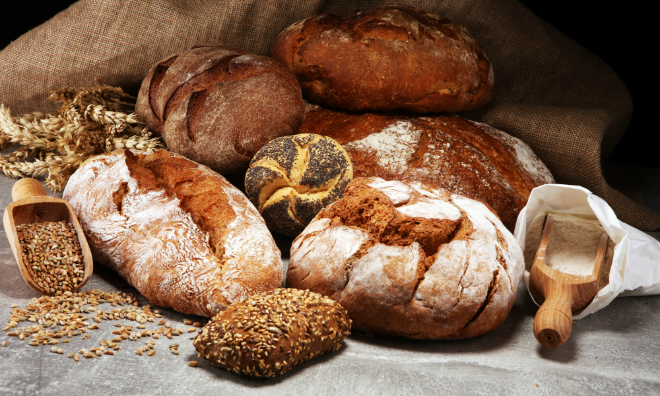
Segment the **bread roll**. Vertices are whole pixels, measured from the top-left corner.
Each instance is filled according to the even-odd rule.
[[[63,195],[71,204],[82,226],[96,262],[109,266],[116,271],[152,303],[182,312],[209,317],[254,294],[282,286],[285,274],[279,251],[258,212],[241,192],[216,173],[179,155],[164,151],[146,155],[126,150],[97,156],[85,161],[69,180]]]
[[[245,182],[247,196],[259,210],[271,230],[293,237],[297,236],[322,208],[342,197],[345,187],[352,179],[352,166],[348,155],[339,143],[330,138],[312,134],[302,134],[274,139],[261,149],[254,157],[247,172]]]
[[[543,184],[554,183],[554,179],[547,168],[524,142],[490,126],[454,116],[415,117],[398,115],[355,114],[310,106],[305,121],[300,129],[300,133],[312,132],[333,138],[345,148],[352,161],[355,177],[375,176],[388,180],[415,180],[433,184],[453,192],[484,202],[494,208],[502,221],[510,231],[514,229],[518,214],[525,205],[532,189]]]
[[[318,292],[337,301],[347,310],[356,330],[424,339],[445,339],[473,337],[495,329],[504,321],[513,305],[524,267],[523,253],[513,236],[487,207],[478,201],[418,182],[385,181],[379,178],[356,178],[347,188],[343,198],[321,211],[292,245],[286,286]]]
[[[153,130],[161,133],[169,149],[221,173],[230,173],[246,169],[253,155],[265,144],[274,138],[295,133],[304,118],[304,108],[300,86],[290,71],[280,63],[270,58],[251,54],[241,50],[220,46],[198,46],[162,61],[153,66],[146,76],[140,89],[136,106],[136,114]]]
[[[234,304],[225,311],[215,316],[195,339],[193,343],[199,353],[213,364],[234,372],[246,374],[257,377],[272,377],[285,372],[304,361],[324,353],[339,349],[343,340],[350,334],[351,322],[345,311],[339,304],[316,293],[292,289],[279,289],[254,296],[240,303]]]
[[[474,109],[484,104],[490,99],[494,84],[493,69],[477,41],[471,37],[466,28],[439,16],[409,7],[393,5],[380,7],[343,17],[327,14],[312,17],[294,24],[282,32],[273,44],[271,56],[287,65],[300,81],[305,96],[316,102],[338,108],[350,110],[386,110],[401,108],[419,112],[456,111]]]

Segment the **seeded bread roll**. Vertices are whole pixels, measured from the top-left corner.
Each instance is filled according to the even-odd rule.
[[[353,177],[352,165],[347,153],[334,139],[313,134],[302,134],[274,139],[262,148],[254,157],[247,172],[245,183],[247,196],[260,212],[271,230],[290,236],[297,236],[322,208],[342,197],[344,189]]]
[[[285,372],[304,361],[325,353],[339,349],[343,340],[350,334],[351,322],[346,312],[337,302],[312,292],[293,289],[278,289],[256,295],[240,303],[234,304],[225,311],[215,316],[203,329],[193,342],[199,354],[215,365],[237,373],[247,374],[256,377],[272,377]]]
[[[492,95],[494,83],[493,69],[478,43],[465,28],[437,15],[405,6],[391,5],[359,12],[343,17],[327,14],[311,17],[293,24],[278,36],[272,47],[271,56],[287,65],[297,77],[307,98],[319,103],[346,110],[386,110],[401,108],[419,112],[456,111],[474,109],[486,103]]]
[[[356,330],[423,339],[449,339],[473,337],[495,329],[504,321],[513,305],[524,267],[522,250],[512,235],[486,205],[466,197],[419,182],[407,181],[388,181],[378,178],[356,178],[347,188],[343,198],[321,211],[292,245],[286,286],[318,292],[337,301],[346,308]]]
[[[300,87],[294,76],[284,65],[270,58],[223,46],[197,46],[155,64],[143,81],[136,104],[136,113],[153,130],[161,133],[170,150],[207,166],[220,173],[229,173],[245,170],[254,154],[265,144],[274,138],[295,133],[304,118],[304,108]]]
[[[62,196],[71,204],[85,233],[96,263],[106,265],[115,270],[153,304],[183,312],[210,317],[232,304],[255,294],[282,286],[285,274],[280,252],[261,217],[246,197],[223,177],[206,167],[173,153],[161,151],[149,155],[126,150],[95,156],[84,162],[71,177]]]

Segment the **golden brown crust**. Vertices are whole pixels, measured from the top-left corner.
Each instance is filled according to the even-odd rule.
[[[98,156],[85,162],[71,178],[63,194],[74,208],[84,230],[96,261],[114,269],[152,303],[187,313],[210,316],[256,293],[280,287],[284,280],[284,270],[279,251],[259,214],[246,197],[220,175],[179,155],[164,151],[148,155],[126,150]]]
[[[376,176],[389,180],[414,180],[426,182],[481,201],[492,207],[500,217],[509,230],[513,230],[519,212],[523,208],[532,189],[540,185],[555,182],[548,170],[523,142],[489,126],[453,116],[412,117],[401,115],[386,115],[350,113],[320,108],[309,111],[299,133],[307,133],[311,131],[335,139],[345,148],[351,159],[356,177]]]
[[[272,377],[283,373],[304,361],[324,353],[339,349],[343,340],[350,334],[351,322],[345,310],[335,301],[325,298],[319,294],[295,289],[278,289],[256,295],[240,303],[234,304],[225,311],[215,316],[203,329],[193,342],[199,354],[214,364],[232,371],[257,377]]]
[[[169,149],[222,173],[230,173],[245,169],[253,155],[266,143],[276,137],[295,133],[304,117],[304,108],[299,84],[291,72],[282,64],[270,58],[223,46],[196,46],[189,50],[169,58],[154,65],[145,78],[141,87],[135,111],[152,129],[161,133]]]
[[[524,267],[522,252],[512,236],[498,219],[482,203],[418,182],[387,181],[377,178],[356,178],[346,189],[344,198],[324,209],[293,243],[287,276],[287,286],[319,292],[337,301],[348,310],[356,330],[427,339],[444,339],[473,337],[492,330],[505,320],[513,304]]]
[[[494,81],[492,67],[479,45],[464,28],[436,15],[405,6],[384,6],[342,17],[325,14],[298,22],[282,32],[273,45],[271,56],[289,66],[300,82],[304,93],[311,100],[334,107],[349,110],[386,110],[401,108],[421,112],[454,111],[474,109],[486,103],[492,94]]]

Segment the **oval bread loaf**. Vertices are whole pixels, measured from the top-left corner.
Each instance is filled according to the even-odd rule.
[[[153,130],[161,133],[169,149],[221,173],[230,173],[246,169],[252,156],[265,144],[274,138],[295,133],[304,118],[304,108],[300,87],[294,76],[284,65],[270,58],[223,46],[198,46],[164,60],[153,66],[143,81],[136,104],[136,113]]]
[[[347,310],[356,330],[424,339],[461,338],[473,337],[495,329],[504,321],[513,305],[524,267],[522,251],[513,236],[483,203],[417,182],[386,181],[379,178],[356,178],[347,188],[343,198],[321,211],[292,245],[286,286],[318,292],[337,301]]]
[[[257,377],[272,377],[285,372],[304,361],[324,353],[339,349],[343,340],[350,334],[351,322],[345,311],[337,302],[312,292],[293,289],[277,289],[256,295],[240,303],[232,305],[225,311],[215,316],[203,329],[193,342],[199,354],[214,364],[232,371]]]
[[[419,112],[456,111],[474,109],[486,103],[491,97],[494,84],[493,70],[480,45],[468,32],[466,28],[439,16],[409,7],[393,5],[375,8],[343,17],[327,14],[312,17],[296,23],[280,33],[272,47],[271,56],[287,65],[297,77],[307,98],[319,103],[347,110],[386,110],[401,108]]]
[[[510,231],[514,229],[518,214],[525,205],[532,189],[543,184],[554,183],[554,179],[546,166],[524,142],[488,125],[453,116],[438,116],[416,117],[400,115],[358,114],[321,108],[317,106],[310,107],[299,133],[314,132],[334,139],[340,143],[350,156],[355,177],[378,177],[388,180],[414,180],[428,183],[483,202],[494,208],[502,221]]]
[[[247,172],[245,182],[247,196],[259,210],[270,229],[282,234],[295,237],[299,234],[322,208],[342,197],[345,188],[353,177],[352,165],[348,155],[341,145],[331,138],[313,134],[301,134],[274,139],[262,148],[254,157]]]
[[[220,175],[203,166],[174,153],[162,151],[147,155],[127,150],[97,156],[85,161],[71,177],[64,192],[64,198],[70,202],[83,228],[96,262],[110,266],[152,303],[179,311],[209,317],[254,294],[283,286],[285,272],[279,250],[260,215],[245,196]]]

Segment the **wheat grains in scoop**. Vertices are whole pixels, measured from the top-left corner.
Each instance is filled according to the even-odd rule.
[[[351,322],[346,311],[337,302],[312,292],[293,289],[278,289],[256,295],[242,302],[234,304],[214,317],[194,340],[194,345],[199,354],[214,364],[232,371],[257,377],[272,377],[290,370],[294,366],[321,354],[339,349],[343,340],[350,334]]]

